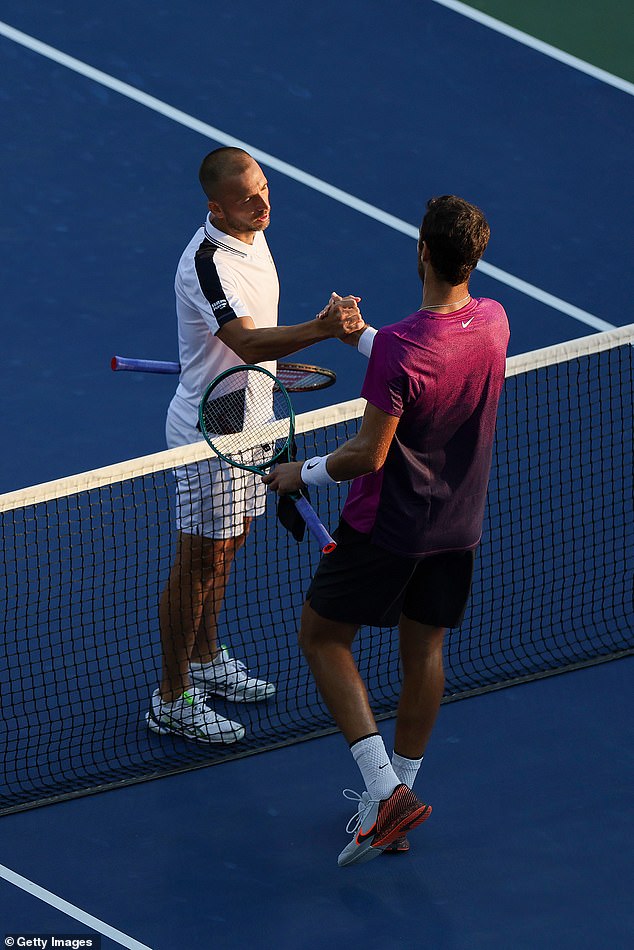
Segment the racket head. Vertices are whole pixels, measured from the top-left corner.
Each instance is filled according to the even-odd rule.
[[[245,364],[232,367],[220,374],[207,386],[199,405],[199,426],[203,436],[212,449],[221,459],[238,468],[260,474],[286,456],[294,435],[294,414],[289,395],[284,385],[269,371],[262,366]]]
[[[336,373],[329,369],[308,364],[283,361],[277,364],[277,380],[285,387],[288,392],[305,392],[314,391],[330,387],[336,382]]]

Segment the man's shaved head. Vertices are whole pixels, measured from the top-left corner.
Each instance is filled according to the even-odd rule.
[[[224,180],[240,174],[246,170],[254,161],[246,151],[235,147],[222,147],[212,151],[204,158],[199,171],[199,179],[204,192],[209,200],[218,200],[218,187]]]

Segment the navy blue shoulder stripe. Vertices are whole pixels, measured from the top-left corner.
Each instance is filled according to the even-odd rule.
[[[195,267],[199,283],[203,294],[209,303],[213,313],[220,327],[238,316],[228,302],[222,284],[214,259],[217,248],[215,244],[205,237],[197,249],[195,256]]]

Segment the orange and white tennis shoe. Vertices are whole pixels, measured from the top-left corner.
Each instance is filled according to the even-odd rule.
[[[348,823],[346,830],[353,835],[352,840],[339,855],[338,862],[339,867],[364,863],[380,855],[387,847],[426,820],[432,812],[431,806],[422,803],[406,785],[400,783],[388,798],[380,801],[372,800],[367,790],[360,795],[349,788],[343,791],[344,797],[358,802],[358,810]]]

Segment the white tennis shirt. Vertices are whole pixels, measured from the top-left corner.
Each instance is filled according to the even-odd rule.
[[[205,388],[219,373],[243,361],[216,336],[219,329],[231,320],[250,315],[257,328],[274,327],[278,321],[279,281],[275,265],[263,232],[255,232],[253,245],[249,245],[215,228],[208,217],[204,227],[199,228],[182,255],[176,272],[175,283],[179,354],[181,369],[179,384],[169,410],[173,420],[194,429],[198,418],[198,407]],[[275,374],[276,360],[260,363]]]

